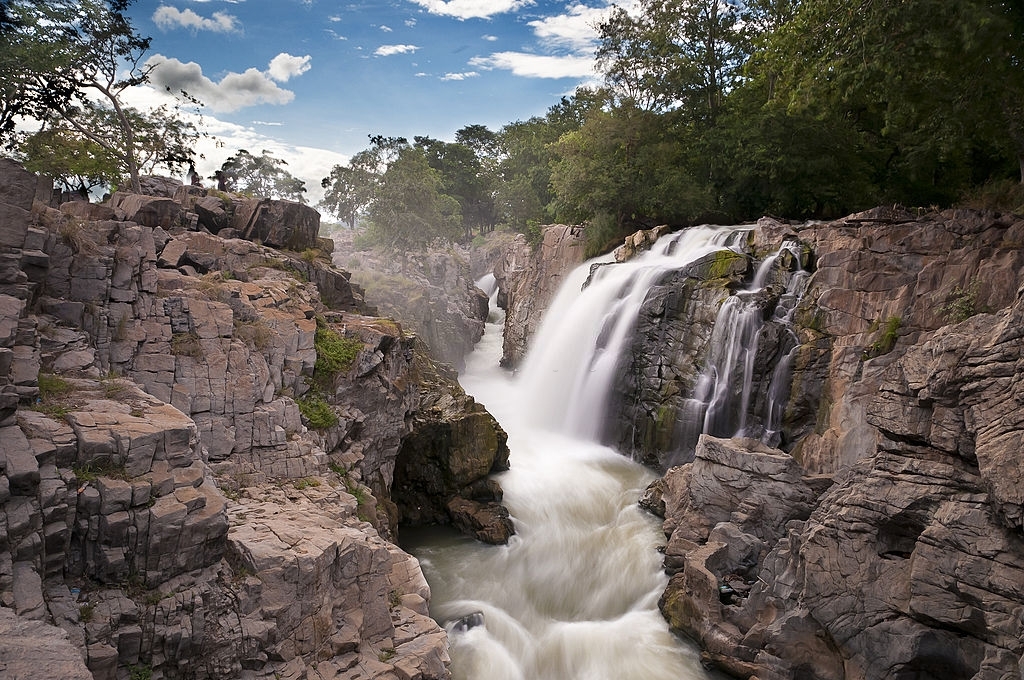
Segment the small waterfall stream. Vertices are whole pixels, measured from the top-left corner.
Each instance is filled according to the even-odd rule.
[[[627,263],[607,267],[610,257],[587,263],[570,274],[550,308],[518,376],[499,368],[504,314],[492,304],[486,332],[459,378],[465,390],[488,408],[509,435],[510,470],[498,476],[518,534],[505,546],[486,546],[443,529],[404,531],[405,547],[419,558],[432,591],[431,615],[449,626],[453,676],[461,680],[688,680],[715,678],[699,664],[696,649],[671,634],[656,605],[667,582],[657,547],[665,542],[659,521],[640,510],[636,500],[655,474],[597,441],[618,362],[648,290],[663,274],[742,240],[750,227],[733,228],[696,228],[662,238],[650,251]],[[749,371],[749,361],[740,349],[756,344],[757,329],[738,319],[715,341],[727,345],[708,361],[710,375]],[[715,401],[719,380],[708,377],[706,412],[726,413]],[[481,280],[480,287],[493,294],[492,282]]]

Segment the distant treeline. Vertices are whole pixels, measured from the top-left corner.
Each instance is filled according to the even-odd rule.
[[[464,235],[502,225],[529,232],[535,225],[554,221],[589,222],[588,239],[593,253],[635,227],[657,223],[686,224],[702,221],[742,221],[768,214],[790,218],[829,218],[885,202],[927,207],[950,205],[985,191],[1024,206],[1019,184],[1024,174],[1024,3],[1008,0],[747,0],[641,0],[639,15],[616,9],[600,27],[599,67],[604,79],[602,87],[582,89],[551,107],[545,116],[512,123],[495,132],[479,125],[463,128],[453,143],[429,139],[372,138],[370,148],[323,180],[329,194],[325,206],[350,221],[365,212],[384,243],[415,248],[423,237]],[[426,215],[411,233],[407,228],[411,214]]]

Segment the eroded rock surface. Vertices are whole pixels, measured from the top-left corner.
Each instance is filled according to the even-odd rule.
[[[543,228],[543,239],[535,250],[521,234],[507,247],[503,259],[494,268],[493,272],[498,284],[498,303],[506,312],[502,365],[511,367],[518,365],[525,355],[529,343],[539,327],[544,313],[567,274],[584,260],[584,242],[582,226],[552,225]]]
[[[369,315],[360,289],[322,257],[327,245],[316,240],[310,210],[256,208],[242,230],[217,222],[239,217],[239,200],[207,205],[221,237],[209,234],[196,210],[206,197],[204,190],[161,179],[146,183],[153,196],[119,196],[115,205],[54,209],[36,177],[5,161],[0,166],[0,525],[0,613],[13,642],[0,663],[24,662],[16,635],[25,630],[56,657],[75,650],[62,675],[74,678],[84,668],[99,680],[145,671],[166,678],[448,678],[447,635],[427,614],[429,590],[415,560],[391,543],[397,517],[391,497],[396,461],[404,439],[428,399],[415,371],[417,342],[392,321]],[[451,419],[483,417],[468,401],[446,409]],[[448,460],[469,486],[477,468],[455,455]],[[484,418],[472,434],[498,439]],[[300,253],[293,249],[309,242],[319,246]]]
[[[702,437],[694,462],[670,470],[645,498],[645,506],[665,513],[666,567],[672,576],[660,606],[673,628],[699,641],[707,661],[739,678],[1013,678],[1024,670],[1024,539],[1022,535],[1022,389],[1024,298],[1020,244],[1024,219],[956,210],[925,217],[879,209],[831,224],[795,226],[765,220],[754,239],[762,244],[799,234],[818,266],[797,317],[802,346],[788,412],[793,457],[758,443]],[[899,317],[892,337],[883,338],[886,318]]]

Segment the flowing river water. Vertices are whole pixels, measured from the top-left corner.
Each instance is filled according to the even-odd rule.
[[[442,529],[404,532],[404,546],[418,557],[432,592],[431,614],[449,629],[453,677],[459,680],[678,680],[718,677],[701,668],[696,648],[671,634],[656,603],[667,584],[658,547],[665,543],[659,520],[638,508],[637,500],[655,474],[594,440],[617,346],[623,339],[647,288],[658,274],[724,246],[728,237],[723,231],[693,232],[686,242],[666,242],[644,257],[643,267],[603,267],[581,294],[590,266],[582,266],[568,276],[518,376],[500,368],[503,314],[493,310],[485,333],[459,378],[464,389],[487,407],[509,435],[510,470],[498,476],[517,532],[506,547],[485,545]]]

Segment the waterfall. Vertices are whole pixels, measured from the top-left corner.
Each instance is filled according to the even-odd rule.
[[[544,319],[517,377],[500,368],[503,313],[492,306],[486,331],[459,378],[465,390],[488,408],[508,434],[511,469],[497,476],[517,532],[507,546],[488,546],[441,529],[402,532],[407,549],[419,558],[432,592],[431,614],[449,629],[453,676],[458,680],[704,680],[714,677],[700,665],[696,648],[671,634],[656,605],[667,583],[657,548],[665,542],[659,521],[638,509],[637,498],[655,474],[598,441],[623,353],[628,350],[639,312],[652,286],[700,259],[725,248],[737,249],[752,227],[715,228],[702,227],[663,237],[646,253],[626,263],[613,263],[608,256],[584,264],[569,274]],[[719,314],[708,359],[694,397],[685,402],[700,419],[699,430],[714,422],[741,423],[730,386],[740,384],[740,402],[749,403],[758,334],[766,319],[748,312],[748,305],[771,280],[774,264],[765,264],[748,289],[730,297]],[[773,390],[769,410],[779,411],[787,396]],[[773,310],[784,320],[796,302],[787,299]],[[489,279],[477,285],[494,296]],[[786,382],[781,375],[772,384]]]
[[[751,227],[725,228],[698,227],[663,237],[648,251],[625,263],[613,264],[610,255],[581,265],[568,277],[546,313],[521,370],[522,389],[530,395],[528,407],[535,426],[593,440],[598,438],[618,365],[636,322],[638,312],[650,289],[665,273],[678,270],[717,250],[736,246]]]

